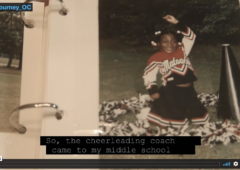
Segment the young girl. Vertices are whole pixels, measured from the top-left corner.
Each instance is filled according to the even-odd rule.
[[[189,118],[193,124],[203,124],[209,120],[209,116],[205,107],[201,103],[194,88],[193,82],[197,80],[195,75],[194,70],[189,60],[188,56],[194,43],[196,36],[189,27],[185,26],[171,15],[166,15],[163,19],[177,26],[183,36],[182,42],[178,44],[176,33],[170,32],[163,33],[159,31],[154,34],[159,36],[158,43],[152,42],[152,44],[160,47],[160,51],[155,54],[149,58],[146,69],[145,68],[143,77],[144,83],[148,91],[151,98],[154,99],[153,105],[148,116],[148,121],[153,123],[159,126],[164,127],[172,125],[174,127],[180,127],[186,124]],[[162,86],[158,89],[157,83],[156,81],[158,72],[162,74]]]

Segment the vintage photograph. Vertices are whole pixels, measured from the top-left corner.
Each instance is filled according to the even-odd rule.
[[[14,127],[10,123],[9,119],[13,110],[14,109],[19,106],[20,102],[21,77],[22,64],[23,40],[23,33],[24,28],[23,23],[20,16],[20,12],[10,11],[2,11],[0,14],[0,30],[1,28],[0,35],[0,81],[0,121],[1,119],[0,128],[0,132],[7,132],[14,133],[15,131]],[[18,114],[14,117],[14,121],[18,121]]]
[[[144,0],[119,0],[115,1],[107,0],[100,0],[99,5],[99,77],[100,85],[99,90],[100,96],[99,117],[101,136],[201,136],[202,146],[196,146],[196,155],[149,155],[147,158],[155,158],[172,159],[176,158],[193,159],[220,159],[227,158],[231,159],[238,158],[240,146],[240,127],[239,96],[240,86],[238,82],[240,58],[240,10],[238,0],[210,0],[181,1],[173,0],[154,0],[150,1]],[[125,158],[134,156],[118,155],[113,158]],[[134,158],[146,158],[145,156],[135,155]]]

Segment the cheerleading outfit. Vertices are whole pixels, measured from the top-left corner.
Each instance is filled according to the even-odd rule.
[[[186,124],[188,118],[195,124],[203,124],[209,120],[209,115],[205,107],[201,103],[197,96],[196,92],[193,85],[189,87],[182,87],[176,86],[180,84],[192,83],[197,80],[194,70],[191,64],[188,56],[190,52],[195,41],[196,36],[190,28],[185,26],[180,22],[176,25],[183,36],[182,42],[176,50],[172,53],[167,53],[163,51],[158,52],[149,58],[146,69],[145,67],[143,78],[145,87],[148,91],[149,95],[156,93],[160,93],[160,98],[153,101],[153,105],[147,117],[148,121],[163,127],[171,125],[175,127],[180,127]],[[157,75],[159,72],[162,76],[162,85],[159,89],[156,81],[157,79]]]

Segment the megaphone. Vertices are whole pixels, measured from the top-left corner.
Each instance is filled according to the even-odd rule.
[[[240,70],[236,59],[229,44],[222,44],[222,53],[221,70],[220,81],[219,94],[219,98],[217,110],[217,114],[218,118],[227,119],[232,119],[236,120],[240,122]]]

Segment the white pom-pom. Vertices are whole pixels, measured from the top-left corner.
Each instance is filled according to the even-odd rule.
[[[178,29],[177,33],[180,34],[181,33]]]
[[[178,45],[181,45],[183,43],[179,42]]]
[[[159,32],[155,32],[155,35],[159,34],[157,33]]]
[[[161,34],[161,31],[158,31],[158,34]]]

